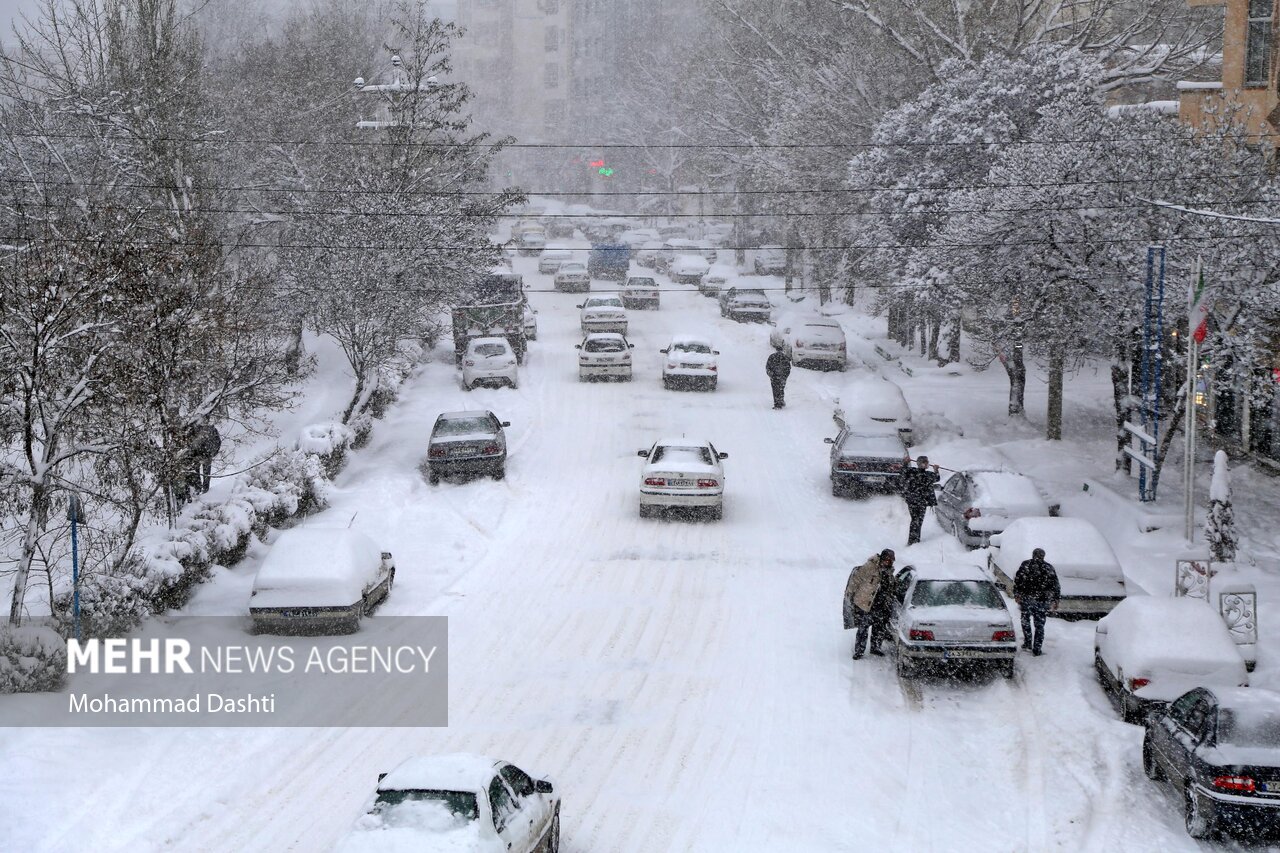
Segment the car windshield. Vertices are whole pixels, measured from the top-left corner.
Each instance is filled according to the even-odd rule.
[[[690,462],[707,465],[715,464],[709,449],[705,447],[671,446],[658,445],[650,457],[650,463],[662,461],[670,463]]]
[[[633,278],[628,281],[628,287],[639,288],[651,288],[656,286],[654,279],[650,278]]]
[[[912,596],[912,605],[931,607],[956,606],[980,608],[1003,609],[1004,604],[994,586],[990,582],[973,580],[967,581],[935,581],[920,581],[916,586]]]
[[[616,297],[594,297],[587,300],[583,307],[588,308],[598,308],[602,307],[613,308],[624,308],[623,304],[620,298]]]
[[[478,416],[476,417],[443,419],[437,422],[433,433],[438,436],[451,436],[480,433],[491,433],[495,430],[493,423],[488,417]]]
[[[619,352],[623,351],[627,348],[621,339],[598,339],[587,341],[582,349],[586,352],[598,353]]]
[[[443,790],[390,790],[378,792],[374,807],[374,813],[386,814],[396,807],[406,804],[440,804],[451,814],[466,821],[478,820],[479,813],[476,795],[472,792],[447,791]]]
[[[683,342],[673,342],[669,350],[690,353],[712,354],[711,347],[705,343],[685,341]]]
[[[561,272],[576,272],[584,270],[585,268],[580,262],[570,262],[568,263],[562,263],[560,269]]]
[[[1244,712],[1232,709],[1222,708],[1219,710],[1217,739],[1219,743],[1245,747],[1280,747],[1280,714],[1259,712]]]
[[[474,347],[473,351],[476,355],[484,357],[489,357],[507,354],[509,349],[505,344],[495,343],[481,344]]]

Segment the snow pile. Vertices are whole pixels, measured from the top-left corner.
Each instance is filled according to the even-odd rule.
[[[35,625],[16,627],[0,625],[0,694],[56,690],[60,687],[66,670],[66,650],[62,639],[53,628]]]
[[[297,449],[303,453],[318,456],[328,478],[336,476],[346,464],[348,451],[356,444],[358,432],[356,428],[336,422],[309,425],[302,430],[297,443]],[[359,426],[367,431],[371,426],[371,419],[367,418],[368,428],[362,422]]]

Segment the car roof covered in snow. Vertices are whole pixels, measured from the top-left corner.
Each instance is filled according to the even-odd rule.
[[[436,420],[468,419],[486,417],[495,417],[492,412],[485,410],[469,410],[465,411],[457,411],[441,413]]]
[[[334,604],[350,604],[360,597],[365,581],[374,575],[381,561],[381,549],[368,537],[359,531],[343,528],[301,527],[283,531],[271,546],[255,577],[254,590],[264,595],[253,603],[257,606],[276,606],[266,591],[277,591],[286,596],[301,590],[311,590],[338,596]]]
[[[1232,679],[1229,684],[1248,683],[1243,660],[1220,615],[1202,599],[1144,596],[1126,597],[1098,622],[1097,631],[1106,633],[1114,651],[1114,661],[1135,675],[1147,675],[1149,670],[1185,676],[1198,676],[1222,684],[1224,675]]]
[[[918,580],[957,581],[993,581],[988,573],[980,566],[967,563],[912,563],[913,575]]]
[[[1208,688],[1214,695],[1218,701],[1219,706],[1235,711],[1271,715],[1280,715],[1280,693],[1260,687],[1223,686]]]
[[[841,383],[840,398],[844,402],[850,413],[876,418],[910,419],[911,414],[900,386],[885,377],[872,374],[848,374]]]
[[[468,348],[473,349],[479,346],[489,344],[500,344],[509,348],[509,342],[505,337],[490,336],[488,337],[479,337],[471,339],[468,343]]]
[[[1046,553],[1045,559],[1059,569],[1060,574],[1069,568],[1098,567],[1118,567],[1118,561],[1113,550],[1097,528],[1087,520],[1076,518],[1024,517],[1013,520],[1001,533],[992,536],[992,544],[999,547],[998,559],[1003,567],[1015,567],[1023,561],[1030,558],[1035,548],[1043,548]]]
[[[414,757],[406,760],[389,772],[378,783],[377,791],[414,790],[431,790],[484,792],[501,762],[481,755],[466,753],[456,753],[433,756]]]
[[[1004,508],[1011,511],[1020,510],[1032,515],[1037,509],[1043,516],[1048,516],[1048,509],[1033,480],[1017,472],[994,470],[970,470],[968,474],[981,494],[983,500],[988,501],[990,506]]]
[[[625,344],[626,340],[625,336],[620,333],[614,332],[590,332],[584,338],[584,342],[589,341],[601,341],[605,340],[614,341],[619,341]]]
[[[670,342],[672,346],[683,344],[698,344],[714,348],[711,339],[705,335],[686,333],[680,333],[672,336]]]
[[[671,447],[705,447],[709,445],[708,441],[682,436],[664,436],[655,442],[656,445]]]

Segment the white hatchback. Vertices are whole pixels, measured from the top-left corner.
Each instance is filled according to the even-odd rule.
[[[669,390],[675,387],[693,387],[698,386],[714,391],[718,383],[718,367],[716,357],[719,353],[707,338],[691,335],[676,335],[668,346],[660,351],[665,357],[662,376],[664,387]]]
[[[588,334],[582,343],[575,346],[579,351],[579,378],[583,381],[599,378],[615,378],[629,381],[632,377],[632,355],[630,350],[634,347],[622,334],[609,332]]]
[[[503,385],[510,385],[513,389],[518,387],[518,372],[516,356],[509,343],[505,338],[493,337],[480,337],[470,341],[464,354],[462,364],[462,389],[469,391],[479,384],[498,386]]]
[[[663,510],[704,510],[715,521],[723,516],[724,470],[721,463],[729,454],[718,452],[710,442],[675,437],[662,439],[654,443],[650,449],[638,451],[638,455],[647,460],[641,475],[639,512],[643,519]]]
[[[625,335],[628,329],[628,320],[623,298],[615,294],[591,296],[576,307],[581,308],[580,325],[583,332],[616,332]]]

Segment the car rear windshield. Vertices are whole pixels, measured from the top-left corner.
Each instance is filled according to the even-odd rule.
[[[649,462],[665,461],[669,463],[694,462],[709,465],[714,464],[709,448],[703,447],[666,446],[659,445],[654,451]]]
[[[957,606],[983,608],[1003,609],[1004,603],[993,585],[985,581],[921,581],[916,585],[912,598],[913,605],[933,607],[938,606]]]
[[[711,354],[712,351],[710,346],[702,343],[692,342],[676,342],[671,345],[670,350],[692,353]]]
[[[599,353],[621,352],[625,350],[626,346],[621,340],[613,339],[605,339],[601,340],[588,340],[582,349],[586,352]]]
[[[476,794],[469,792],[434,790],[391,790],[378,792],[375,802],[375,811],[382,812],[390,808],[407,803],[440,803],[452,814],[469,821],[477,820],[479,815]]]
[[[560,267],[560,272],[565,273],[585,271],[585,266],[578,262],[572,262],[568,263],[562,263]]]
[[[624,306],[619,297],[594,297],[587,300],[583,307],[590,308],[606,307],[613,308],[623,308]]]
[[[490,344],[483,344],[479,345],[474,348],[474,353],[480,356],[488,357],[506,354],[509,350],[505,344],[492,343]]]
[[[472,418],[451,418],[438,421],[433,432],[438,436],[452,436],[479,433],[493,433],[494,425],[490,418],[477,416]]]
[[[1280,714],[1272,712],[1251,711],[1247,712],[1223,708],[1219,710],[1218,727],[1218,742],[1238,746],[1280,748]]]
[[[628,280],[627,286],[634,288],[653,288],[657,286],[653,278],[632,278]]]

